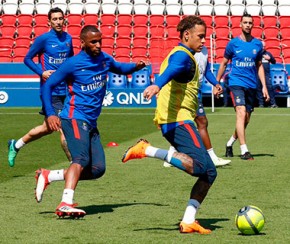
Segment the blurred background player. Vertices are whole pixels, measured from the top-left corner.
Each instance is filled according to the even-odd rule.
[[[33,71],[40,76],[40,88],[50,76],[67,58],[73,56],[73,52],[72,37],[67,33],[63,31],[64,23],[64,14],[62,10],[56,7],[51,9],[48,14],[48,22],[51,28],[49,32],[43,34],[35,39],[27,54],[24,59],[24,63]],[[52,133],[53,132],[48,126],[45,118],[43,124],[37,126],[32,129],[20,139],[16,140],[13,139],[8,142],[8,161],[10,166],[13,167],[15,163],[15,159],[19,150],[27,144],[42,137]],[[62,110],[67,91],[66,90],[65,81],[62,81],[53,91],[53,105],[56,115]],[[65,138],[61,130],[60,131],[61,145],[69,161],[71,161],[71,157],[67,147]],[[38,56],[39,60],[39,63],[34,63],[33,58]],[[40,97],[42,95],[40,89]],[[39,113],[43,114],[43,110]]]
[[[216,167],[224,166],[230,164],[232,160],[227,160],[217,157],[212,146],[208,131],[208,120],[203,106],[202,99],[202,92],[201,87],[203,80],[204,82],[204,77],[217,89],[213,90],[219,95],[223,93],[223,89],[221,85],[217,81],[212,72],[210,65],[208,61],[208,50],[204,45],[201,52],[196,52],[194,56],[199,68],[199,78],[200,88],[198,94],[198,108],[196,112],[196,116],[194,121],[196,122],[197,127],[198,131],[207,150],[212,160]],[[164,161],[164,167],[170,167],[171,165]],[[168,150],[175,150],[173,146]]]
[[[181,42],[168,55],[161,64],[160,70],[160,74],[156,80],[155,84],[146,88],[143,93],[144,98],[148,100],[158,93],[157,105],[154,122],[161,128],[162,134],[171,145],[178,151],[176,152],[169,151],[151,146],[146,140],[142,139],[135,145],[129,148],[125,153],[122,160],[124,163],[129,160],[147,157],[157,158],[167,162],[190,175],[198,178],[191,191],[190,196],[183,218],[180,224],[180,233],[187,233],[197,232],[201,234],[209,234],[211,230],[203,228],[195,219],[195,217],[200,205],[206,196],[217,175],[216,169],[209,155],[195,126],[194,121],[198,104],[199,73],[197,64],[194,57],[195,52],[200,52],[205,43],[206,29],[206,25],[204,21],[196,16],[187,16],[178,24],[177,29],[180,34]]]
[[[232,147],[235,141],[239,138],[241,154],[241,159],[246,160],[252,160],[254,159],[248,149],[246,142],[246,129],[250,121],[251,114],[254,110],[254,105],[256,97],[256,94],[258,75],[261,81],[263,97],[268,101],[269,97],[266,85],[264,71],[261,60],[262,58],[263,47],[261,41],[253,37],[251,33],[253,26],[253,18],[248,14],[244,14],[241,18],[240,27],[241,25],[241,34],[230,41],[227,45],[225,50],[224,57],[220,65],[217,76],[217,80],[220,81],[225,71],[227,63],[231,60],[232,62],[231,72],[228,76],[229,87],[236,114],[236,124],[234,133],[226,145],[226,157],[233,157],[233,152]]]
[[[37,182],[36,191],[36,201],[41,202],[43,192],[51,181],[66,180],[61,202],[56,209],[57,216],[67,216],[80,217],[86,214],[84,210],[76,208],[73,202],[74,193],[79,180],[87,180],[100,178],[105,172],[106,167],[103,147],[100,140],[100,136],[97,127],[97,120],[101,112],[103,100],[106,93],[106,86],[108,71],[119,74],[130,74],[145,67],[143,60],[136,63],[123,63],[117,62],[109,55],[101,51],[102,33],[93,25],[87,25],[82,28],[80,35],[82,50],[79,54],[69,59],[55,72],[50,77],[42,87],[42,99],[49,128],[53,131],[59,131],[61,126],[67,140],[68,147],[72,157],[72,162],[67,170],[51,170],[42,169],[36,173]],[[54,87],[57,87],[63,80],[67,80],[67,84],[70,88],[62,111],[58,117],[53,108],[52,102],[52,95]]]
[[[262,42],[263,46],[262,59],[262,64],[264,69],[266,84],[269,95],[270,96],[269,105],[272,108],[276,108],[278,107],[276,103],[275,96],[275,92],[273,87],[272,82],[270,71],[270,64],[276,64],[276,60],[272,54],[268,51],[265,48],[265,42]],[[257,96],[259,107],[263,107],[265,106],[264,101],[264,99],[262,91],[262,85],[260,79],[258,80],[257,89]]]

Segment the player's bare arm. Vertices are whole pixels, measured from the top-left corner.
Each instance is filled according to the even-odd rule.
[[[150,86],[149,86],[144,90],[143,95],[146,100],[149,100],[160,91],[160,88],[156,85],[152,85]]]

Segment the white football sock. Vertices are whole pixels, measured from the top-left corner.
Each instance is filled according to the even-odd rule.
[[[145,155],[148,157],[155,157],[156,153],[158,149],[158,148],[152,146],[148,146],[145,151]]]
[[[15,144],[15,148],[18,149],[22,148],[25,144],[26,143],[24,143],[22,138],[21,138],[18,140],[17,141]]]
[[[227,143],[227,146],[233,146],[234,142],[238,139],[236,137],[235,139],[232,135],[231,137]]]
[[[246,153],[247,151],[248,153],[248,149],[246,144],[242,144],[244,145],[240,145],[241,153],[242,155]]]
[[[190,199],[186,208],[182,221],[183,222],[187,224],[192,224],[195,220],[195,216],[200,205],[200,204],[197,200],[193,199]]]
[[[68,204],[73,204],[74,190],[70,189],[64,189],[62,197],[62,202],[64,202]]]
[[[215,153],[213,149],[214,148],[211,148],[207,150],[207,151],[210,156],[212,160],[213,161],[218,160],[218,158]]]
[[[64,180],[64,170],[62,169],[60,170],[51,170],[49,174],[48,175],[48,180],[49,182],[58,181]]]

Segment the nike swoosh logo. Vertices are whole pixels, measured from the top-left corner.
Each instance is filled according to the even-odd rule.
[[[53,48],[59,46],[57,45],[52,45]]]
[[[238,50],[238,51],[235,52],[238,53],[242,52],[242,50]]]

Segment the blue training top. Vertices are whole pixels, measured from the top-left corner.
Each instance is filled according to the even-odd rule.
[[[36,38],[24,59],[24,63],[33,71],[41,77],[40,88],[44,82],[42,79],[42,73],[47,70],[57,70],[60,65],[69,57],[73,56],[73,52],[72,39],[70,35],[65,32],[59,33],[52,29],[48,32],[43,34]],[[57,95],[61,96],[66,95],[66,88],[64,81],[54,88],[53,95]],[[37,56],[41,65],[34,63],[33,58]],[[40,93],[41,95],[41,88]]]
[[[232,60],[232,68],[228,78],[229,78],[229,86],[239,86],[247,88],[256,88],[257,84],[257,73],[256,62],[261,61],[262,57],[263,46],[261,41],[255,38],[248,42],[244,41],[239,37],[236,37],[229,42],[226,47],[224,57],[228,59]]]
[[[64,80],[67,80],[68,92],[63,109],[59,116],[65,119],[78,119],[86,121],[93,127],[97,126],[96,121],[102,109],[102,104],[106,91],[106,87],[107,75],[109,71],[118,74],[129,74],[136,71],[136,63],[124,63],[116,62],[111,56],[106,53],[102,52],[97,56],[90,56],[85,51],[81,51],[80,53],[64,62],[50,77],[44,84],[42,87],[42,100],[45,110],[46,116],[48,117],[55,114],[54,110],[51,103],[51,93],[52,89]]]

